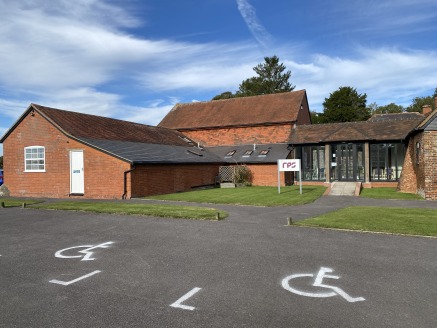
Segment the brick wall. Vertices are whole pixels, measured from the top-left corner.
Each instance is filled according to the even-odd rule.
[[[205,146],[219,146],[230,145],[253,144],[283,143],[288,141],[291,130],[291,124],[285,124],[283,125],[248,127],[222,128],[187,131],[181,131],[186,135],[193,140]]]
[[[424,169],[424,183],[425,199],[432,200],[437,200],[437,131],[424,131],[422,141],[423,145]]]
[[[251,173],[252,177],[252,182],[251,180],[253,186],[278,186],[278,170],[276,162],[275,164],[246,164]],[[280,172],[280,185],[283,186],[292,184],[292,172]]]
[[[437,131],[425,131],[416,135],[410,139],[407,150],[402,173],[399,181],[398,190],[404,192],[418,193],[430,200],[437,200]],[[419,156],[417,162],[417,143],[420,144]]]
[[[406,152],[402,170],[397,189],[402,192],[417,193],[418,189],[423,185],[420,181],[420,177],[423,176],[423,165],[416,165],[416,143],[418,142],[422,143],[422,135],[421,133],[411,138],[408,144]],[[423,158],[424,157],[420,158],[420,162],[423,163]]]
[[[190,190],[194,187],[213,185],[219,172],[219,165],[204,165],[196,164],[194,165],[145,165],[137,166],[130,176],[132,187],[132,197],[138,197],[152,195],[171,193]]]
[[[123,172],[131,168],[129,164],[84,145],[67,137],[37,113],[35,111],[34,116],[28,115],[23,120],[12,132],[4,142],[4,158],[5,184],[9,189],[12,196],[65,198],[70,196],[70,150],[84,150],[84,176],[85,190],[83,198],[121,198],[124,190]],[[30,146],[45,146],[45,158],[46,172],[24,172],[24,148]]]

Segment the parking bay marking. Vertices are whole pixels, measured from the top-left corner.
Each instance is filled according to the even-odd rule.
[[[114,242],[107,242],[97,245],[88,245],[76,246],[67,248],[60,250],[55,253],[55,257],[62,258],[77,258],[84,257],[80,260],[82,261],[90,261],[96,259],[91,257],[93,254],[92,250],[98,248],[108,248]],[[83,250],[77,252],[81,253],[85,255],[63,255],[63,252],[77,248],[86,248]]]
[[[328,292],[322,292],[314,293],[301,291],[297,289],[290,286],[290,280],[297,278],[306,277],[314,277],[314,274],[294,274],[287,277],[282,280],[282,287],[287,290],[293,293],[303,296],[320,298],[324,298],[339,295],[341,296],[349,302],[354,302],[363,301],[366,299],[362,297],[352,297],[338,287],[329,285],[323,284],[323,278],[339,279],[339,276],[328,275],[325,273],[330,273],[335,270],[325,267],[321,267],[315,278],[314,283],[311,285],[315,287],[320,287],[332,290]]]
[[[67,286],[74,283],[92,276],[101,272],[100,270],[97,270],[90,273],[75,279],[70,281],[62,281],[54,279],[49,281],[50,283],[59,284],[65,286]]]
[[[179,308],[192,311],[196,308],[195,307],[181,304],[181,303],[185,301],[201,290],[201,288],[197,287],[195,287],[189,292],[180,298],[175,302],[170,305],[170,306],[175,308]]]

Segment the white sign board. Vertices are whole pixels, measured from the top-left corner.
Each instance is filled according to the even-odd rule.
[[[302,193],[301,170],[300,159],[281,159],[277,161],[278,169],[278,192],[280,195],[280,172],[283,171],[294,171],[299,172],[300,192],[301,195]]]
[[[278,170],[281,171],[300,171],[300,159],[285,159],[281,160],[278,160]]]

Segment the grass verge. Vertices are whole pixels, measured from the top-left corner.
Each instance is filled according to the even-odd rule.
[[[5,207],[20,207],[24,203],[27,205],[29,205],[41,203],[44,201],[40,200],[29,199],[11,198],[5,198],[1,197],[0,199],[0,203],[3,203]]]
[[[303,226],[319,227],[354,230],[414,235],[429,236],[437,236],[437,210],[430,209],[396,208],[366,207],[350,207],[325,214],[321,216],[300,221],[295,223],[296,225]]]
[[[195,202],[204,203],[229,204],[259,206],[281,206],[298,205],[310,203],[322,196],[326,188],[319,186],[302,186],[302,195],[300,195],[299,186],[289,186],[287,187],[281,187],[281,193],[278,194],[278,187],[253,187],[231,188],[217,188],[171,194],[146,197],[149,199],[153,199],[177,201]]]
[[[405,193],[396,191],[396,188],[366,188],[361,190],[360,196],[363,197],[367,198],[388,199],[394,199],[415,200],[423,200],[423,198],[416,194],[409,193]]]
[[[119,214],[138,215],[177,218],[204,220],[217,220],[217,213],[219,213],[219,220],[223,219],[229,216],[227,212],[218,210],[211,208],[188,206],[157,205],[147,204],[128,204],[116,202],[115,203],[103,202],[78,202],[64,201],[55,203],[39,204],[33,205],[32,208],[44,209],[63,210],[86,211],[101,213]]]

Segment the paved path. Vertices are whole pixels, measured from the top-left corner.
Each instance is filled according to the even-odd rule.
[[[356,182],[333,182],[331,188],[329,195],[336,196],[355,196],[355,192],[357,184]]]

